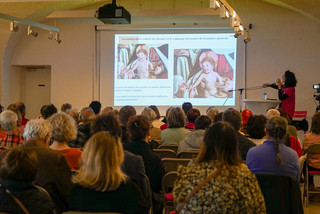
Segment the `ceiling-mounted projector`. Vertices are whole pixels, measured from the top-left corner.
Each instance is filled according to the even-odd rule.
[[[99,8],[97,12],[96,13],[96,17],[104,23],[107,24],[130,24],[131,22],[131,15],[126,9],[122,7],[118,7],[116,4],[116,0],[112,0],[112,4],[107,4]]]

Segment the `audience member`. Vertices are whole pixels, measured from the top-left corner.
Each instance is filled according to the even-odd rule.
[[[320,112],[318,112],[313,115],[312,120],[311,126],[310,133],[305,134],[303,146],[303,150],[306,152],[311,145],[320,143]],[[318,155],[312,155],[309,159],[309,163],[308,161],[310,171],[320,171],[320,154],[316,154]]]
[[[56,107],[54,106],[56,105],[50,104],[48,105],[46,105],[42,106],[40,111],[41,115],[44,119],[48,119],[50,117],[54,114],[58,112]]]
[[[183,213],[266,213],[266,209],[264,199],[255,176],[250,172],[245,164],[243,164],[238,152],[236,131],[227,123],[223,122],[217,122],[210,127],[205,133],[204,138],[204,142],[201,147],[200,152],[195,163],[187,167],[179,167],[178,172],[178,176],[173,189],[173,197],[176,204],[182,203],[189,194],[201,183],[206,179],[209,179],[186,203],[182,208]]]
[[[164,125],[164,123],[160,121],[161,115],[160,117],[160,113],[157,107],[158,106],[152,105],[150,105],[149,108],[153,109],[157,116],[156,115],[156,120],[154,120],[152,124],[153,124],[154,127],[159,128],[163,125]]]
[[[267,140],[261,145],[250,149],[247,155],[246,163],[251,172],[255,174],[268,174],[285,175],[293,177],[299,181],[300,173],[299,161],[297,153],[293,150],[284,144],[284,139],[286,135],[287,131],[287,122],[284,118],[280,117],[272,117],[268,122],[266,128],[267,136],[268,140]]]
[[[248,139],[255,143],[257,145],[261,145],[266,139],[265,126],[266,128],[267,118],[263,115],[253,115],[249,117],[246,126]]]
[[[1,138],[0,139],[0,152],[2,152],[9,149],[14,148],[19,145],[24,143],[23,139],[17,133],[17,123],[18,119],[17,114],[10,110],[4,110],[0,115],[0,124],[6,133],[5,137]]]
[[[25,126],[28,121],[29,120],[25,118],[26,112],[26,105],[22,102],[18,102],[17,101],[16,106],[18,109],[21,115],[21,125],[24,126]]]
[[[293,137],[298,138],[297,131],[296,127],[292,125],[291,126],[292,121],[288,114],[286,113],[284,109],[280,108],[278,110],[280,114],[280,116],[286,119],[288,123],[288,129],[287,131],[288,135]]]
[[[214,120],[215,116],[219,113],[218,109],[212,106],[211,107],[207,107],[209,108],[206,110],[207,117],[208,116],[211,120],[213,124]]]
[[[79,123],[79,113],[77,109],[74,108],[70,109],[66,110],[66,112],[64,112],[73,118],[76,125]]]
[[[168,128],[168,123],[167,119],[170,111],[173,107],[172,106],[168,108],[167,107],[166,114],[166,115],[162,121],[164,122],[164,124],[160,126],[161,131],[162,131]]]
[[[31,184],[35,179],[37,172],[37,166],[38,162],[36,153],[30,149],[26,147],[18,147],[7,152],[4,158],[1,163],[0,174],[1,183],[0,184],[0,212],[11,213],[24,213],[18,203],[14,198],[17,198],[23,205],[28,212],[29,213],[35,213],[48,214],[53,213],[54,206],[51,198],[47,196],[47,193],[39,189],[35,186]]]
[[[219,113],[214,116],[213,123],[214,123],[222,121],[222,118],[223,112],[221,112]]]
[[[60,153],[65,156],[66,159],[71,169],[79,169],[80,159],[82,152],[77,148],[70,148],[67,144],[68,141],[75,139],[76,135],[76,127],[74,122],[72,118],[68,115],[62,112],[63,113],[57,113],[50,117],[49,121],[52,126],[52,130],[51,139],[53,141],[51,145],[50,146],[51,149]]]
[[[199,110],[194,108],[193,108],[189,110],[187,114],[187,119],[188,121],[186,125],[185,124],[185,128],[190,130],[194,130],[195,126],[195,121],[201,114]]]
[[[182,105],[182,110],[183,110],[185,115],[187,115],[188,111],[193,108],[193,105],[189,102],[184,102]]]
[[[241,114],[241,122],[242,120],[241,127],[241,132],[244,133],[245,136],[247,133],[247,124],[249,117],[253,115],[253,114],[250,110],[246,109],[242,111]]]
[[[80,122],[78,126],[77,127],[77,134],[76,139],[72,140],[67,143],[68,146],[75,148],[83,148],[88,139],[91,137],[91,125],[95,119],[95,114],[91,108],[89,107],[84,107],[81,111],[79,116]]]
[[[158,201],[157,198],[160,198],[161,193],[162,179],[164,171],[162,161],[158,154],[154,153],[152,150],[151,145],[147,143],[147,139],[150,134],[150,125],[149,120],[144,116],[140,115],[138,116],[134,116],[130,118],[127,124],[127,128],[131,141],[130,143],[124,144],[124,148],[134,154],[142,156],[144,162],[146,173],[150,181],[151,188],[154,195],[158,193],[159,197],[153,197],[154,213],[162,214],[162,205],[161,201]]]
[[[266,114],[266,116],[267,120],[271,119],[273,117],[280,116],[280,112],[276,109],[269,109]]]
[[[121,165],[124,159],[124,154],[120,140],[106,132],[100,132],[95,134],[90,138],[85,146],[81,161],[81,166],[78,172],[73,177],[73,181],[76,185],[72,190],[69,197],[70,210],[79,211],[130,213],[147,213],[147,209],[143,201],[144,199],[138,187],[133,183],[128,180],[126,175],[121,170]]]
[[[63,112],[67,113],[68,110],[72,109],[72,105],[69,103],[66,103],[62,104],[61,108],[61,112]]]
[[[18,119],[17,122],[17,127],[15,131],[14,130],[14,134],[18,135],[18,136],[22,137],[24,129],[24,126],[20,125],[22,124],[22,116],[17,106],[15,105],[17,104],[10,104],[7,108],[7,110],[11,110],[12,111],[16,114]]]
[[[112,106],[108,106],[106,107],[102,110],[101,114],[107,114],[111,112],[112,112],[113,108]]]
[[[36,184],[44,188],[48,191],[52,198],[55,204],[56,212],[59,213],[67,209],[67,198],[70,191],[72,187],[71,178],[71,171],[66,160],[64,156],[48,148],[48,145],[50,140],[52,127],[50,123],[46,120],[42,119],[35,120],[30,120],[26,125],[23,135],[27,142],[22,146],[33,150],[37,154],[38,162],[37,173],[35,181],[35,185]]]
[[[185,116],[183,110],[179,107],[173,107],[170,111],[167,119],[168,123],[168,128],[166,129],[161,132],[161,143],[164,145],[178,145],[186,136],[186,135],[191,132],[189,130],[184,128],[185,124]]]
[[[210,118],[211,117],[209,117],[205,115],[200,115],[195,121],[195,130],[187,134],[184,140],[179,143],[177,152],[180,152],[190,150],[199,150],[203,142],[203,137],[206,129],[210,126],[212,122]]]
[[[96,116],[96,117],[100,115],[101,109],[101,103],[98,101],[92,101],[89,106],[94,112]]]
[[[238,140],[238,144],[240,155],[243,160],[246,160],[247,153],[250,148],[256,146],[255,144],[246,137],[240,133],[241,123],[241,116],[239,112],[233,109],[229,109],[225,111],[224,111],[222,116],[222,120],[231,124],[231,126],[235,129],[237,138]]]
[[[160,143],[161,141],[161,129],[153,126],[153,122],[156,121],[157,116],[153,109],[146,107],[140,114],[146,117],[147,117],[150,123],[150,139],[149,137],[148,142],[152,140],[154,140]]]
[[[135,155],[130,152],[125,150],[124,153],[124,161],[121,167],[124,173],[129,176],[130,180],[137,184],[141,189],[145,197],[146,199],[147,197],[147,185],[144,175],[145,177],[145,169],[142,157],[137,155]],[[113,136],[119,139],[121,139],[122,131],[122,127],[121,129],[120,123],[115,117],[114,115],[109,113],[109,114],[105,115],[101,115],[93,122],[92,127],[92,134],[94,134],[98,132],[105,131],[109,133]]]
[[[132,106],[123,106],[119,111],[119,119],[121,124],[122,132],[122,142],[125,143],[130,141],[128,136],[127,133],[126,127],[127,123],[130,118],[131,117],[136,115],[136,111],[134,107]]]

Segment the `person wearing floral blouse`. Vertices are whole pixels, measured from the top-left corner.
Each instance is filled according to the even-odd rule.
[[[204,180],[212,173],[219,168],[221,170],[194,194],[182,209],[181,213],[266,213],[265,201],[256,178],[242,161],[238,151],[236,133],[234,129],[226,122],[218,122],[210,127],[206,132],[204,136],[204,143],[203,143],[195,163],[187,167],[180,166],[178,170],[178,176],[173,191],[174,204],[178,205],[183,202],[187,195],[191,192]]]

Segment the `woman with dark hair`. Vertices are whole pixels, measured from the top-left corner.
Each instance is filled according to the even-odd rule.
[[[265,202],[259,186],[255,176],[250,172],[245,164],[243,164],[238,150],[236,132],[227,122],[217,122],[207,129],[204,136],[204,142],[201,147],[195,163],[187,167],[179,167],[178,172],[178,176],[173,191],[173,198],[177,204],[183,202],[189,193],[197,187],[200,183],[215,172],[218,173],[212,178],[194,194],[183,208],[183,213],[266,213]]]
[[[320,143],[320,112],[316,112],[312,118],[311,129],[311,133],[309,133],[305,134],[305,136],[303,146],[303,150],[306,151],[311,145]],[[314,155],[309,158],[309,170],[312,171],[312,170],[316,171],[320,171],[320,155]]]
[[[26,213],[21,209],[19,205],[14,198],[17,198],[23,205],[29,213],[52,214],[54,207],[53,203],[51,199],[46,191],[31,184],[35,179],[37,172],[37,168],[38,164],[37,155],[33,150],[28,148],[24,146],[20,146],[15,148],[8,151],[3,159],[1,163],[0,174],[0,212],[22,214]]]
[[[294,113],[295,109],[295,89],[297,82],[296,78],[294,73],[289,70],[287,70],[282,77],[282,81],[278,78],[276,82],[277,83],[270,84],[266,84],[268,83],[263,84],[263,87],[271,87],[275,89],[278,89],[278,95],[280,101],[281,99],[280,108],[284,109],[289,116],[292,117]]]
[[[170,111],[167,118],[168,124],[168,128],[162,131],[161,134],[161,143],[164,145],[178,145],[186,136],[190,132],[188,129],[184,128],[186,122],[185,117],[185,115],[183,111],[180,107],[173,107]]]
[[[248,151],[246,161],[247,165],[251,172],[255,174],[271,174],[291,176],[299,181],[300,173],[299,159],[297,153],[292,149],[285,145],[286,138],[287,132],[287,122],[284,118],[280,117],[272,117],[268,122],[266,128],[267,140],[263,144],[259,146],[253,147]]]
[[[152,151],[151,145],[147,143],[147,139],[150,135],[150,125],[149,120],[144,116],[140,115],[138,116],[134,116],[130,118],[127,124],[127,128],[131,141],[132,142],[124,144],[124,149],[134,154],[139,155],[143,158],[143,160],[145,167],[146,174],[149,178],[152,191],[154,193],[156,193],[152,195],[160,194],[161,190],[161,185],[163,174],[163,166],[161,158],[157,154]],[[154,210],[155,213],[162,213],[162,202],[155,200],[153,200]]]
[[[266,136],[265,129],[267,121],[267,118],[263,115],[253,115],[248,118],[246,126],[247,128],[247,134],[249,139],[257,145],[261,145],[265,140],[266,139],[265,136]]]

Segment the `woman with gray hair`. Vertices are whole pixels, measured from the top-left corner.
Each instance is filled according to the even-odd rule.
[[[268,122],[266,128],[267,140],[263,144],[259,146],[253,147],[249,150],[247,154],[246,163],[251,172],[255,174],[266,174],[285,175],[293,177],[299,181],[300,173],[299,159],[297,154],[294,150],[290,148],[285,145],[285,138],[287,134],[287,122],[284,118],[280,117],[272,117]]]
[[[141,113],[141,115],[146,117],[149,121],[150,125],[150,136],[149,141],[154,140],[160,143],[161,141],[161,129],[157,127],[156,128],[153,124],[157,119],[157,115],[153,109],[148,107],[146,107]]]
[[[73,119],[68,115],[64,113],[56,113],[49,118],[49,121],[52,126],[52,130],[51,139],[53,142],[50,146],[50,148],[64,155],[71,169],[79,169],[79,165],[81,156],[82,153],[80,149],[76,148],[70,148],[67,144],[67,142],[71,140],[76,138],[77,129]]]
[[[5,137],[1,138],[0,141],[0,152],[4,151],[17,146],[24,143],[23,139],[17,134],[17,124],[18,118],[17,114],[10,110],[4,110],[0,115],[0,124],[6,133]]]

